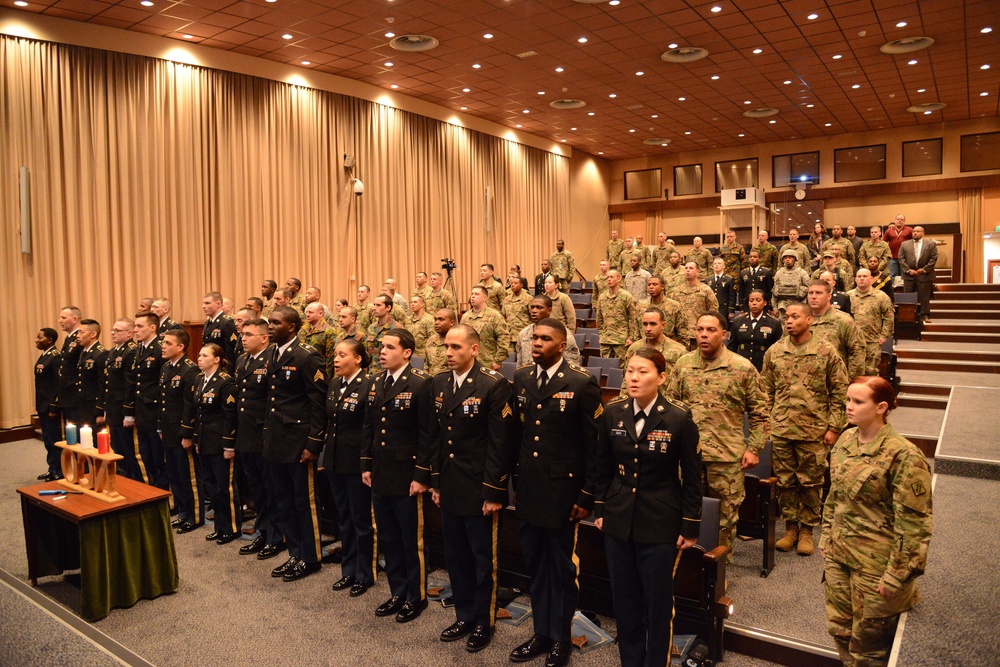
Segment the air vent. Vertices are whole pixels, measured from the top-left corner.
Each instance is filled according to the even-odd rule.
[[[707,57],[709,53],[706,49],[695,47],[680,47],[666,52],[661,55],[661,59],[666,62],[675,63],[689,63],[697,61]]]
[[[584,107],[587,103],[585,101],[577,99],[561,99],[550,102],[549,106],[553,108],[561,110],[576,109]]]
[[[922,113],[930,111],[936,111],[945,108],[947,104],[939,102],[932,102],[928,103],[922,103],[911,106],[907,108],[907,111],[911,113]]]
[[[892,41],[880,47],[880,52],[888,54],[901,54],[913,52],[928,48],[934,43],[934,39],[923,36],[919,36]]]
[[[582,4],[599,4],[605,2],[607,2],[607,0],[573,0],[576,2]]]
[[[660,146],[665,147],[671,143],[671,139],[667,138],[650,138],[644,140],[643,144],[647,145],[656,146]]]
[[[432,50],[441,44],[436,38],[425,35],[403,35],[390,40],[390,46],[394,49],[407,52],[420,52]]]
[[[757,108],[744,111],[742,115],[749,118],[763,118],[773,116],[779,113],[779,109],[764,107],[766,108]]]
[[[538,55],[537,51],[529,50],[515,55],[520,59],[526,59]]]
[[[626,107],[627,110],[634,111],[644,108],[645,105],[641,104],[635,104]]]
[[[855,69],[851,70],[846,70],[838,72],[834,75],[837,77],[850,77],[857,76],[859,72]]]

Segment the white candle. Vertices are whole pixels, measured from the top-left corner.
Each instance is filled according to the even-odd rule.
[[[85,425],[80,428],[80,443],[83,448],[94,448],[93,430],[89,425]]]

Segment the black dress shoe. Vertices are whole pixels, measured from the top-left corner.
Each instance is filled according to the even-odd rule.
[[[444,642],[451,642],[463,638],[473,631],[473,623],[470,621],[458,621],[453,624],[441,632],[440,636],[440,640]]]
[[[204,523],[195,523],[188,521],[184,521],[177,529],[177,533],[182,534],[190,532],[204,525]]]
[[[548,654],[545,664],[546,667],[564,667],[568,664],[572,651],[572,644],[569,642],[560,642],[558,641],[553,643],[552,647]]]
[[[282,542],[276,545],[268,544],[261,549],[257,555],[257,559],[261,560],[270,559],[286,549],[286,544]]]
[[[266,545],[266,541],[263,535],[258,535],[250,544],[242,546],[239,550],[239,554],[244,555],[248,555],[260,552]]]
[[[224,545],[229,543],[237,539],[241,535],[237,531],[236,533],[222,534],[219,535],[216,541],[217,545]]]
[[[414,604],[408,601],[404,603],[397,614],[395,619],[397,623],[407,623],[419,617],[423,610],[427,608],[427,601],[424,600]]]
[[[362,595],[370,589],[374,585],[371,583],[365,583],[355,582],[351,588],[350,593],[349,592],[350,597],[358,597]]]
[[[466,647],[467,651],[474,653],[482,650],[490,644],[493,634],[493,629],[483,625],[477,625],[472,632],[467,641]]]
[[[395,614],[403,607],[405,600],[401,597],[392,597],[375,609],[375,615],[379,617],[385,617]]]
[[[186,521],[180,518],[176,518],[172,520],[171,525],[172,527],[177,528],[181,526],[182,524],[186,523]]]
[[[50,472],[46,472],[36,477],[38,478],[35,478],[40,481],[44,481],[46,482],[50,481],[52,477],[52,473]]]
[[[276,578],[285,576],[283,575],[292,569],[299,560],[294,556],[289,558],[286,562],[272,570],[271,576]]]
[[[518,646],[511,652],[509,657],[512,662],[527,662],[541,655],[548,653],[552,647],[552,642],[546,638],[535,635],[532,638]]]
[[[296,581],[321,570],[322,566],[321,562],[307,563],[298,559],[294,566],[284,573],[282,579],[286,582]]]
[[[345,576],[338,580],[332,584],[332,590],[339,591],[347,589],[351,587],[355,584],[355,579],[350,576]]]
[[[211,532],[205,536],[206,541],[213,541],[217,540],[220,536],[220,533],[216,532],[217,531],[213,531]]]

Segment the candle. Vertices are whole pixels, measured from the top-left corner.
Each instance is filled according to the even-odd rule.
[[[99,454],[106,454],[110,453],[110,435],[107,430],[103,430],[97,433],[98,451]]]
[[[65,427],[65,433],[66,443],[69,445],[75,445],[79,443],[78,427],[74,424],[68,422]]]
[[[94,447],[93,430],[89,425],[85,425],[80,428],[80,445],[84,448],[91,449]]]

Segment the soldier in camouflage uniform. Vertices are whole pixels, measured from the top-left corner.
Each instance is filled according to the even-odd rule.
[[[602,357],[623,359],[628,348],[633,342],[639,339],[637,324],[637,307],[634,298],[625,290],[621,288],[622,275],[618,270],[613,269],[608,271],[608,291],[602,294],[597,304],[597,323]]]
[[[681,256],[679,252],[675,251],[668,257],[668,266],[659,273],[663,279],[664,291],[667,296],[673,298],[673,294],[675,290],[684,284],[685,280],[683,264],[681,262]]]
[[[472,288],[470,296],[470,310],[461,318],[461,323],[469,325],[476,330],[480,337],[480,342],[478,359],[484,368],[499,371],[502,363],[509,355],[509,337],[506,322],[500,312],[487,306],[489,295],[488,289],[482,285],[477,285]]]
[[[624,275],[630,268],[630,260],[632,253],[636,251],[636,246],[633,237],[627,237],[623,251],[619,255],[617,266],[618,270]]]
[[[368,327],[371,323],[373,305],[371,297],[371,289],[366,285],[360,285],[357,291],[358,303],[354,306],[357,311],[357,329],[367,336]]]
[[[833,637],[844,666],[886,666],[896,631],[899,614],[912,608],[921,598],[915,579],[925,571],[932,524],[931,478],[928,463],[918,448],[886,424],[886,414],[896,402],[892,388],[883,378],[866,378],[848,387],[848,420],[858,427],[845,431],[831,451],[831,487],[824,506],[820,547],[824,559],[825,606],[829,632]]]
[[[856,265],[857,258],[853,245],[850,240],[842,236],[843,230],[840,225],[834,225],[831,231],[832,236],[824,242],[821,248],[821,252],[831,251],[835,248],[841,248],[840,257],[846,260],[851,268],[850,274],[853,275],[853,270]]]
[[[746,264],[746,251],[743,245],[736,242],[736,232],[729,229],[726,233],[726,243],[721,247],[719,256],[724,260],[724,273],[733,279],[734,283],[734,289],[739,293],[740,279],[740,273]]]
[[[833,348],[811,333],[812,315],[807,304],[795,303],[787,306],[785,326],[788,335],[776,342],[765,354],[761,376],[770,418],[773,469],[778,481],[778,502],[781,515],[786,523],[786,532],[774,545],[782,552],[796,548],[800,555],[811,555],[814,551],[812,528],[820,523],[821,492],[827,465],[827,448],[834,444],[845,425],[845,394],[848,381],[843,362]]]
[[[616,230],[611,230],[611,240],[607,243],[605,255],[605,259],[608,260],[610,268],[620,269],[620,257],[626,246],[625,242],[619,238],[619,232]]]
[[[553,301],[547,295],[543,294],[532,298],[529,306],[530,322],[518,332],[516,347],[516,365],[520,367],[526,364],[533,363],[532,352],[532,335],[534,328],[534,324],[551,316]],[[567,362],[579,365],[581,361],[581,354],[574,336],[567,335],[566,342],[566,347],[563,353],[563,357]]]
[[[637,302],[647,297],[648,280],[652,275],[641,266],[642,258],[642,254],[637,251],[632,253],[629,259],[630,270],[623,277],[623,286],[632,296]]]
[[[550,261],[553,275],[558,279],[559,285],[559,290],[564,293],[568,293],[570,288],[570,284],[575,274],[575,261],[571,252],[564,249],[565,245],[563,239],[559,239],[556,244],[557,252],[550,257]]]
[[[307,304],[304,296],[301,292],[302,284],[298,278],[292,277],[287,280],[284,288],[288,295],[289,299],[288,306],[297,310],[304,318],[305,308]]]
[[[653,256],[652,247],[644,244],[642,235],[636,235],[633,252],[639,252],[641,257],[640,266],[644,269],[651,272],[653,264]]]
[[[837,351],[845,365],[849,379],[864,375],[866,359],[866,348],[861,335],[852,317],[832,307],[831,302],[831,288],[829,284],[821,280],[811,282],[808,292],[808,302],[812,312],[813,320],[811,326],[812,333],[826,342]]]
[[[866,357],[864,374],[868,376],[877,375],[881,353],[881,345],[894,334],[894,310],[892,302],[883,292],[872,288],[872,274],[867,268],[862,268],[857,271],[856,279],[857,287],[846,293],[851,301],[851,308],[855,322],[865,343]]]
[[[782,258],[783,266],[775,273],[772,294],[774,312],[779,319],[783,319],[785,308],[790,304],[802,301],[806,296],[810,280],[809,274],[803,269],[797,265],[799,254],[793,249],[789,248],[782,251]]]
[[[680,305],[685,316],[686,330],[682,333],[687,346],[691,349],[696,336],[696,322],[702,313],[719,309],[718,300],[712,288],[699,280],[700,268],[695,261],[690,261],[685,264],[685,283],[674,291],[672,296]]]
[[[306,308],[306,325],[299,330],[298,335],[300,342],[305,343],[316,349],[323,359],[326,372],[328,376],[333,372],[334,350],[341,338],[340,331],[327,323],[324,317],[324,306],[317,301],[309,304]]]
[[[654,307],[660,310],[664,317],[664,335],[685,347],[689,344],[685,336],[689,328],[686,315],[677,301],[668,297],[664,293],[664,285],[662,277],[658,275],[652,275],[648,281],[647,286],[648,298],[638,302],[637,309],[641,318],[647,308]]]
[[[660,232],[657,236],[657,241],[658,245],[653,249],[653,268],[649,270],[653,275],[657,275],[663,271],[669,264],[669,258],[671,253],[675,252],[676,248],[673,244],[668,242],[667,236],[664,232]]]
[[[494,269],[492,264],[486,263],[482,265],[480,270],[481,280],[480,284],[487,292],[488,297],[486,302],[486,306],[495,310],[499,314],[502,309],[503,300],[506,295],[506,290],[502,283],[494,279]],[[480,362],[483,363],[484,367],[488,367],[480,356]]]
[[[372,307],[372,319],[367,328],[365,343],[372,361],[368,371],[369,376],[373,375],[382,371],[381,362],[379,357],[382,345],[382,339],[387,332],[401,327],[392,317],[393,302],[390,296],[381,293],[374,300]]]
[[[700,237],[695,237],[693,241],[693,247],[685,259],[685,263],[694,262],[698,268],[699,272],[698,276],[699,280],[705,280],[708,276],[711,270],[713,259],[712,253],[702,245],[703,241]]]
[[[531,322],[529,308],[532,299],[525,288],[527,284],[526,278],[514,277],[511,280],[511,290],[506,297],[503,304],[502,313],[507,324],[507,328],[510,335],[510,352],[515,352],[518,340],[518,333]],[[575,314],[574,316],[574,328],[575,326]]]
[[[422,271],[416,274],[415,279],[416,286],[411,293],[411,298],[414,296],[419,296],[424,300],[425,308],[427,307],[427,301],[432,291],[431,287],[428,284],[428,275]],[[427,311],[431,313],[435,311]]]
[[[877,226],[870,227],[870,240],[866,241],[862,244],[858,254],[859,259],[858,264],[859,268],[868,266],[868,259],[875,256],[878,260],[878,267],[879,273],[883,273],[887,271],[889,262],[892,258],[891,250],[889,246],[885,241],[881,240],[881,229]]]
[[[425,299],[425,305],[428,312],[435,313],[442,308],[447,308],[457,312],[458,305],[457,301],[451,291],[442,287],[443,281],[443,275],[439,272],[433,272],[430,277],[429,284],[431,289],[429,295]]]
[[[664,331],[665,321],[663,312],[655,306],[647,308],[642,311],[640,324],[644,339],[635,342],[628,348],[624,360],[624,367],[627,368],[629,360],[638,350],[645,348],[654,348],[662,353],[666,361],[666,375],[659,389],[661,394],[666,397],[670,372],[679,358],[687,353],[687,348],[665,336]],[[628,390],[624,381],[619,396],[628,396]]]
[[[433,320],[430,314],[426,312],[424,299],[418,295],[414,295],[410,301],[410,308],[411,314],[407,318],[405,324],[405,328],[413,334],[415,341],[415,345],[413,356],[417,356],[425,358],[425,349],[426,343],[430,336],[434,333]]]
[[[720,544],[733,548],[739,509],[745,497],[744,470],[757,466],[759,453],[767,438],[767,422],[766,401],[758,373],[749,360],[728,350],[723,343],[728,325],[725,317],[716,311],[703,314],[697,322],[698,350],[687,353],[678,360],[669,376],[667,396],[690,406],[700,434],[699,448],[704,466],[707,496],[720,499]],[[749,438],[744,438],[744,412],[749,418]]]
[[[760,230],[758,234],[758,244],[751,249],[758,251],[761,265],[771,270],[772,274],[777,271],[779,264],[779,253],[777,248],[768,241],[768,232],[764,230]]]
[[[599,265],[599,273],[595,276],[593,281],[592,304],[596,304],[597,301],[602,293],[608,290],[607,279],[607,273],[610,268],[612,268],[610,262],[607,260],[602,260]]]
[[[831,250],[823,253],[822,261],[822,265],[813,272],[810,277],[812,281],[820,279],[821,273],[828,272],[835,276],[838,289],[845,291],[854,287],[853,281],[850,277],[849,271],[837,264],[835,252]]]
[[[808,247],[798,241],[799,237],[799,233],[797,229],[790,229],[788,233],[789,242],[783,245],[779,251],[779,255],[783,260],[786,250],[793,250],[796,254],[799,266],[804,270],[809,270],[811,266],[812,255]]]
[[[455,311],[449,308],[441,308],[436,311],[433,320],[434,333],[428,338],[425,344],[425,360],[424,371],[433,376],[448,369],[446,353],[447,349],[444,342],[446,334],[456,324],[456,316]]]
[[[842,271],[845,276],[844,287],[845,287],[845,291],[854,287],[854,283],[853,276],[857,269],[844,259],[841,255],[841,248],[835,245],[833,248],[835,266]]]

